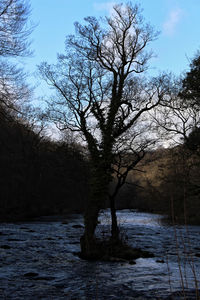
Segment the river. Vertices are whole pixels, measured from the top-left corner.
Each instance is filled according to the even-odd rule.
[[[183,299],[182,292],[184,283],[184,290],[189,300],[196,299],[195,292],[196,284],[200,278],[200,226],[175,227],[163,222],[163,216],[127,210],[122,210],[117,213],[123,238],[131,245],[154,253],[154,258],[140,258],[136,260],[136,264],[129,262],[90,262],[80,259],[76,253],[80,251],[79,240],[83,230],[83,219],[81,215],[75,214],[64,217],[43,217],[33,222],[13,223],[0,223],[0,299],[46,299],[93,300],[121,299],[125,300],[134,299]],[[100,215],[97,235],[106,236],[110,226],[109,212],[105,211]]]

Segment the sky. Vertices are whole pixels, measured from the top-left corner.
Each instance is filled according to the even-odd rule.
[[[158,39],[150,44],[155,56],[150,63],[150,74],[154,76],[164,71],[168,71],[178,75],[187,70],[189,65],[190,60],[200,48],[200,0],[140,0],[132,3],[138,3],[143,10],[142,14],[147,22],[160,32]],[[40,80],[37,73],[37,67],[41,62],[46,61],[51,64],[56,62],[57,53],[64,53],[64,44],[66,35],[74,33],[74,22],[78,22],[83,23],[84,17],[91,16],[99,17],[111,14],[111,9],[114,4],[124,2],[116,0],[109,1],[103,0],[30,0],[32,10],[30,19],[36,26],[30,38],[33,41],[31,47],[34,53],[31,57],[19,61],[30,74],[29,81],[37,87],[35,92],[37,97],[42,97],[48,93],[48,89]]]

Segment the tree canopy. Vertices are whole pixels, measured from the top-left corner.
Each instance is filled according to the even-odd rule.
[[[200,104],[200,57],[200,53],[198,52],[192,60],[190,64],[190,69],[185,75],[182,81],[182,86],[180,94],[181,97],[185,99],[186,102],[192,106],[193,105],[199,106]]]
[[[81,136],[87,143],[91,162],[92,176],[90,187],[90,199],[85,215],[85,232],[82,242],[82,252],[89,256],[94,249],[94,234],[97,223],[99,210],[104,207],[105,201],[109,194],[108,189],[114,173],[117,172],[118,184],[115,191],[121,186],[128,173],[144,156],[144,151],[149,145],[151,140],[149,132],[150,128],[150,122],[148,118],[148,112],[164,101],[170,91],[165,75],[147,80],[141,75],[148,67],[148,63],[153,53],[148,51],[150,43],[155,40],[158,34],[149,24],[144,23],[139,6],[130,4],[124,5],[115,5],[111,17],[105,18],[103,24],[93,17],[85,17],[85,25],[75,23],[76,34],[67,36],[66,41],[66,54],[58,56],[58,65],[41,64],[39,68],[42,75],[46,82],[56,90],[56,96],[48,102],[48,118],[55,121],[58,127],[62,129],[66,128],[79,132]],[[127,157],[127,153],[132,153],[132,159],[123,172],[119,172],[125,167],[124,163]],[[117,168],[113,167],[115,163],[120,161],[123,153],[123,164],[118,164]],[[112,203],[112,213],[115,220],[114,208]]]
[[[28,99],[30,95],[30,89],[27,85],[25,81],[25,75],[22,69],[12,62],[9,61],[10,58],[15,58],[19,56],[26,56],[31,53],[29,48],[30,42],[27,40],[33,28],[33,27],[28,25],[28,19],[30,12],[30,8],[28,1],[20,0],[2,0],[0,3],[0,114],[8,117],[7,111],[11,115],[19,113],[20,107],[24,100]],[[21,103],[19,106],[19,101]]]
[[[29,43],[27,40],[27,38],[30,34],[32,30],[27,24],[30,11],[30,7],[27,1],[21,0],[1,0],[0,5],[0,57],[21,56],[25,55],[30,54],[29,49]]]

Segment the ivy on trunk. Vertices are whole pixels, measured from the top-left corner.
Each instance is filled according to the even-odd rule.
[[[157,78],[146,79],[140,76],[147,68],[147,63],[152,56],[151,52],[146,51],[147,47],[158,35],[149,24],[145,24],[138,6],[120,4],[113,7],[113,13],[110,17],[106,17],[102,24],[94,17],[86,17],[84,26],[75,22],[76,34],[67,36],[66,41],[66,54],[58,56],[58,65],[50,65],[45,62],[41,64],[39,68],[42,76],[56,91],[56,96],[48,101],[48,110],[46,114],[47,118],[54,121],[59,129],[67,128],[77,133],[77,137],[87,144],[88,156],[91,163],[90,197],[85,214],[85,231],[81,241],[81,253],[86,257],[93,257],[96,251],[95,232],[98,221],[98,215],[100,210],[104,205],[105,200],[110,197],[112,217],[112,235],[118,238],[118,230],[115,206],[115,196],[119,189],[125,182],[128,173],[142,157],[142,153],[152,144],[152,138],[150,134],[151,126],[148,113],[162,102],[169,91],[164,75]],[[119,173],[123,174],[121,178],[121,183],[118,182],[114,194],[110,196],[108,190],[110,182],[116,174],[119,180]],[[116,159],[123,154],[125,158],[132,157],[133,161],[122,158],[121,162],[127,160],[126,169],[122,164],[118,174],[116,164],[120,161]]]

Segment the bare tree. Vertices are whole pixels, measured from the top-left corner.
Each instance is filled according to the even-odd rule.
[[[157,108],[152,115],[159,133],[170,146],[174,147],[172,153],[175,157],[171,159],[172,165],[174,164],[176,168],[180,167],[182,175],[178,177],[180,181],[182,177],[182,183],[179,184],[178,188],[185,192],[184,198],[181,193],[182,199],[199,194],[199,188],[198,175],[199,167],[200,143],[200,105],[199,107],[200,91],[199,87],[200,79],[200,56],[199,51],[191,62],[189,71],[177,79],[170,76],[168,78],[171,91],[171,95],[168,100]],[[174,189],[176,190],[177,186],[176,184]],[[177,145],[181,146],[176,149]]]
[[[30,11],[30,7],[27,1],[21,0],[1,0],[0,5],[0,57],[20,56],[30,54],[29,49],[29,43],[27,42],[27,38],[30,34],[32,30],[31,27],[27,28],[27,23]]]
[[[7,118],[11,118],[14,116],[22,117],[22,108],[23,104],[27,103],[30,97],[31,93],[31,89],[26,83],[25,79],[25,75],[21,69],[19,69],[14,65],[7,62],[1,62],[0,65],[0,114]]]
[[[97,251],[94,235],[100,209],[104,207],[105,200],[108,196],[108,186],[112,179],[117,155],[124,149],[123,137],[131,135],[131,131],[134,127],[136,136],[141,130],[145,117],[147,121],[148,112],[158,105],[164,98],[169,89],[165,82],[163,76],[146,81],[140,74],[146,70],[148,61],[152,57],[152,53],[145,50],[149,43],[156,38],[157,34],[150,25],[144,24],[139,7],[129,5],[114,5],[112,17],[106,18],[102,27],[95,17],[87,17],[85,25],[75,23],[76,35],[69,35],[66,40],[66,55],[59,55],[57,65],[41,64],[39,68],[45,81],[57,91],[57,96],[48,101],[50,118],[56,122],[58,127],[62,129],[67,128],[80,133],[87,144],[90,156],[91,170],[90,196],[85,214],[85,231],[81,241],[82,256],[93,257]],[[143,156],[136,151],[136,144],[134,138],[130,148],[135,150],[134,163],[130,163],[127,171],[137,163],[138,158]]]
[[[116,198],[121,188],[126,184],[133,185],[133,183],[128,181],[128,176],[131,171],[137,171],[141,172],[141,169],[137,167],[138,163],[143,159],[146,153],[154,148],[157,138],[155,135],[154,137],[150,120],[149,122],[144,118],[139,118],[138,120],[139,124],[134,123],[134,126],[123,135],[119,137],[116,143],[113,148],[114,157],[112,170],[115,184],[112,184],[112,188],[109,194],[110,205],[112,221],[111,234],[112,232],[112,240],[116,240],[119,239],[119,231],[117,222],[115,202]],[[149,117],[146,115],[147,119]]]
[[[12,63],[7,60],[11,57],[26,56],[30,54],[29,46],[30,44],[27,39],[32,31],[33,27],[28,25],[28,19],[30,12],[30,8],[28,1],[20,0],[2,0],[0,3],[0,109],[0,113],[8,116],[8,111],[10,115],[11,114],[19,114],[19,103],[23,98],[24,102],[30,95],[30,89],[25,82],[25,75],[22,70]]]
[[[186,92],[184,88],[184,91],[182,85],[182,80],[178,79],[169,79],[170,74],[168,78],[169,82],[169,89],[171,89],[171,94],[168,100],[157,108],[151,115],[153,118],[157,127],[159,134],[164,137],[165,143],[168,139],[168,144],[172,146],[179,144],[187,143],[191,137],[191,133],[195,130],[196,133],[200,125],[200,113],[199,106],[196,101],[196,99],[194,103],[192,95],[190,99],[184,96]]]

